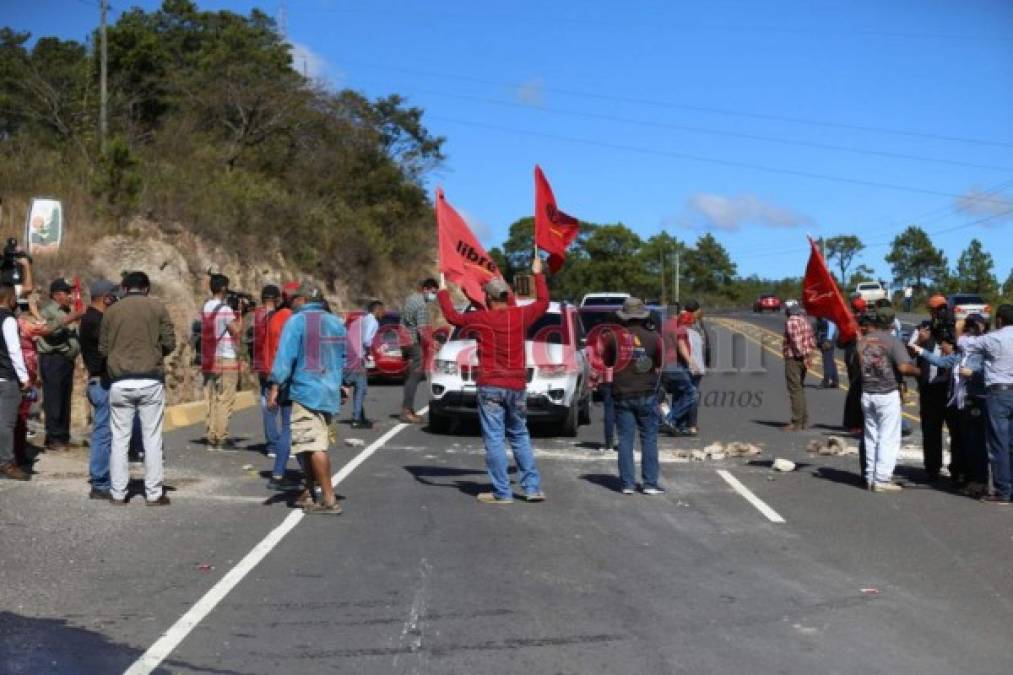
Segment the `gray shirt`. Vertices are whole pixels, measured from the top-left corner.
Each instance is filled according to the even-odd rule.
[[[420,333],[420,329],[425,330],[429,325],[429,318],[428,307],[423,293],[417,292],[409,296],[405,302],[402,310],[401,319],[401,323],[408,332],[414,345],[421,344]]]
[[[910,358],[904,345],[889,332],[876,329],[858,340],[858,351],[861,367],[862,392],[872,394],[887,394],[898,391],[898,382],[897,369],[899,365],[910,363]]]
[[[1006,326],[1002,328],[978,337],[965,337],[961,339],[961,344],[967,354],[980,354],[984,360],[984,374],[986,386],[999,385],[1013,385],[1013,326]]]

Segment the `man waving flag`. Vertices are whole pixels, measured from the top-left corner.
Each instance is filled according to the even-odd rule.
[[[439,268],[446,279],[458,285],[469,299],[478,304],[483,305],[485,300],[484,284],[494,278],[503,278],[496,264],[477,240],[465,221],[446,200],[442,189],[438,187],[436,195],[436,218],[438,234]]]
[[[535,169],[536,203],[535,208],[535,242],[537,247],[549,253],[548,264],[550,273],[556,273],[564,263],[568,247],[579,233],[579,221],[558,209],[552,190],[540,167],[536,164]]]
[[[808,314],[814,317],[829,319],[837,325],[840,331],[839,343],[848,343],[856,337],[858,329],[857,323],[827,266],[822,254],[810,236],[811,252],[803,282],[803,304]]]

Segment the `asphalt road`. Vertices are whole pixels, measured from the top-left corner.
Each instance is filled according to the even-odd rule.
[[[154,672],[191,673],[837,673],[989,673],[1008,670],[1013,619],[1013,514],[922,484],[919,458],[909,452],[898,472],[910,486],[899,494],[871,494],[859,488],[856,457],[809,456],[806,443],[837,431],[844,391],[808,389],[813,431],[788,435],[776,428],[789,417],[778,344],[781,318],[741,315],[712,320],[713,337],[735,332],[733,366],[747,363],[746,348],[760,350],[764,372],[711,374],[705,380],[700,438],[662,440],[664,497],[620,495],[614,456],[599,452],[601,408],[576,440],[553,437],[551,429],[539,429],[535,439],[547,503],[480,506],[472,496],[486,485],[481,442],[470,425],[447,437],[385,417],[397,410],[398,387],[372,387],[366,408],[381,422],[372,432],[353,432],[343,424],[332,457],[346,514],[298,519],[285,500],[265,491],[257,413],[248,410],[234,418],[233,432],[250,437],[246,452],[211,454],[198,441],[201,429],[183,429],[167,436],[167,482],[174,487],[171,508],[146,508],[140,499],[121,509],[86,499],[84,455],[45,457],[32,483],[0,482],[0,673],[113,673],[125,671],[153,645],[170,645]],[[761,445],[759,458],[676,462],[673,451],[738,440]],[[794,473],[774,473],[768,465],[777,456],[799,463]],[[743,492],[785,521],[772,522]],[[191,628],[178,626],[186,613],[203,618]],[[362,439],[370,450],[343,444],[346,438]],[[721,471],[744,488],[737,492]]]

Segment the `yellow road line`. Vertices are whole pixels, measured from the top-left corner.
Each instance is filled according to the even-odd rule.
[[[779,338],[783,337],[773,332],[737,319],[716,318],[715,320],[718,324],[731,331],[737,332],[747,339],[753,342],[783,361],[783,354],[779,351],[772,348],[761,340],[749,334],[742,329],[730,324],[737,323],[744,323],[751,327],[755,327]],[[921,421],[919,416],[906,412],[902,412],[903,416],[917,422]],[[807,372],[811,373],[815,376],[822,377],[822,372],[812,369],[807,366]],[[838,383],[838,388],[846,392],[850,389],[848,386]]]

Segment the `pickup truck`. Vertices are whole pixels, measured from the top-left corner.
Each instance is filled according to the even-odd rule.
[[[879,300],[887,299],[888,295],[886,290],[880,282],[875,281],[871,282],[861,282],[856,287],[853,295],[859,296],[868,303],[873,303]]]

